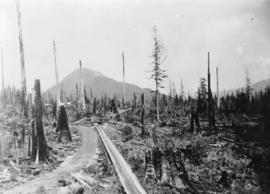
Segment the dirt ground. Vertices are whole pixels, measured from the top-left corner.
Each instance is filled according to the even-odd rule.
[[[84,167],[90,164],[95,162],[96,151],[98,147],[98,140],[96,132],[94,127],[88,127],[78,126],[81,136],[82,140],[82,144],[78,152],[71,156],[69,156],[55,171],[44,174],[37,178],[31,181],[19,186],[7,191],[2,191],[2,193],[9,194],[14,194],[49,193],[57,193],[57,186],[58,180],[64,179],[66,177],[70,175],[70,173],[75,172]]]

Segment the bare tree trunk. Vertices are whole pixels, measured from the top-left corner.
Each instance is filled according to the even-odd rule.
[[[169,104],[168,109],[171,110],[172,104],[172,83],[170,78],[169,91]]]
[[[125,81],[125,59],[124,52],[122,52],[122,56],[123,70],[123,105],[125,103],[126,97]]]
[[[145,136],[144,120],[145,109],[144,106],[144,93],[142,93],[141,96],[141,104],[142,108],[141,119],[141,136]]]
[[[156,80],[156,107],[157,111],[156,109],[157,113],[157,121],[159,125],[160,122],[159,107],[159,97],[158,84]]]
[[[85,100],[84,85],[84,80],[82,76],[82,62],[83,61],[79,60],[80,72],[81,85],[80,92],[80,97],[81,105],[83,112],[86,108]]]
[[[31,144],[31,138],[29,133],[28,135],[28,155],[30,158],[31,154],[30,150]]]
[[[57,91],[56,102],[57,104],[56,107],[57,112],[59,107],[60,101],[60,88],[58,87],[59,85],[59,77],[57,65],[56,52],[56,47],[54,39],[53,41],[53,46],[54,60],[55,70],[55,74],[57,87]]]
[[[209,126],[209,130],[214,130],[215,128],[215,119],[213,103],[211,88],[211,82],[210,65],[210,54],[208,51],[208,116]]]
[[[219,90],[219,74],[218,67],[216,67],[216,74],[217,88],[217,104],[218,110],[220,107],[220,103]]]
[[[34,88],[35,92],[35,96],[34,113],[34,128],[32,136],[33,136],[32,147],[32,158],[34,161],[37,157],[38,159],[38,161],[46,162],[48,159],[47,145],[46,140],[44,134],[43,127],[43,123],[42,119],[43,117],[42,104],[40,88],[40,80],[36,79],[35,82]],[[38,158],[37,156],[38,154]]]
[[[22,115],[27,117],[27,111],[25,95],[26,95],[26,84],[25,67],[24,55],[23,38],[22,29],[21,20],[21,16],[19,0],[16,0],[17,12],[18,23],[19,35],[19,44],[20,48],[21,62],[21,73],[22,91],[21,101],[22,111]]]
[[[76,100],[75,104],[76,108],[76,118],[78,121],[79,117],[79,107],[78,103],[79,99],[79,95],[78,86],[76,82]]]
[[[107,102],[107,96],[105,95],[103,103],[104,115],[105,116],[106,116]]]
[[[21,141],[24,146],[25,140],[25,128],[23,125],[21,128]]]
[[[57,85],[59,82],[59,78],[57,65],[56,54],[56,47],[55,42],[53,39],[53,45],[54,57],[55,71],[56,81]]]
[[[4,109],[6,106],[6,96],[4,86],[4,55],[3,57],[4,53],[3,55],[3,49],[1,49],[1,65],[2,79],[2,104]]]

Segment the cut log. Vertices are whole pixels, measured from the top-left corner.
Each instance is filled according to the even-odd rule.
[[[81,174],[75,173],[71,173],[71,176],[78,182],[82,185],[90,189],[91,188],[89,184],[79,175]]]

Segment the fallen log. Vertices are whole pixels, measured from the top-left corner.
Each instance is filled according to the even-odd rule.
[[[84,180],[83,180],[79,174],[78,173],[74,174],[76,173],[71,173],[71,176],[78,182],[82,185],[90,189],[91,188],[89,184]]]

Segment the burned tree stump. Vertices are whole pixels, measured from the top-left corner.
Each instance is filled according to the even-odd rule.
[[[111,102],[111,112],[116,113],[114,114],[118,113],[117,107],[115,101],[115,99],[112,99]]]
[[[28,157],[32,156],[31,155],[31,148],[30,150],[31,146],[31,137],[29,133],[28,138]]]
[[[58,138],[58,142],[70,142],[72,141],[71,134],[69,129],[67,116],[66,111],[64,106],[63,105],[59,107],[59,111],[58,120],[56,131],[58,132],[60,131],[59,137]]]
[[[197,128],[196,131],[197,132],[201,131],[200,123],[199,118],[198,108],[195,108],[193,105],[191,108],[190,126],[190,133],[193,133],[194,131],[194,121],[195,123]]]
[[[153,157],[152,150],[150,150],[145,152],[145,174],[144,183],[150,184],[152,183],[156,183],[156,175],[153,163]]]
[[[49,157],[48,155],[46,139],[45,138],[43,128],[43,123],[42,119],[43,117],[42,104],[40,88],[40,80],[36,79],[35,81],[34,88],[35,95],[34,100],[33,114],[32,133],[32,159],[36,161],[37,162],[41,161],[42,162],[47,162]]]
[[[160,179],[161,179],[161,161],[162,153],[160,149],[160,148],[157,147],[153,149],[153,163],[157,178]]]

